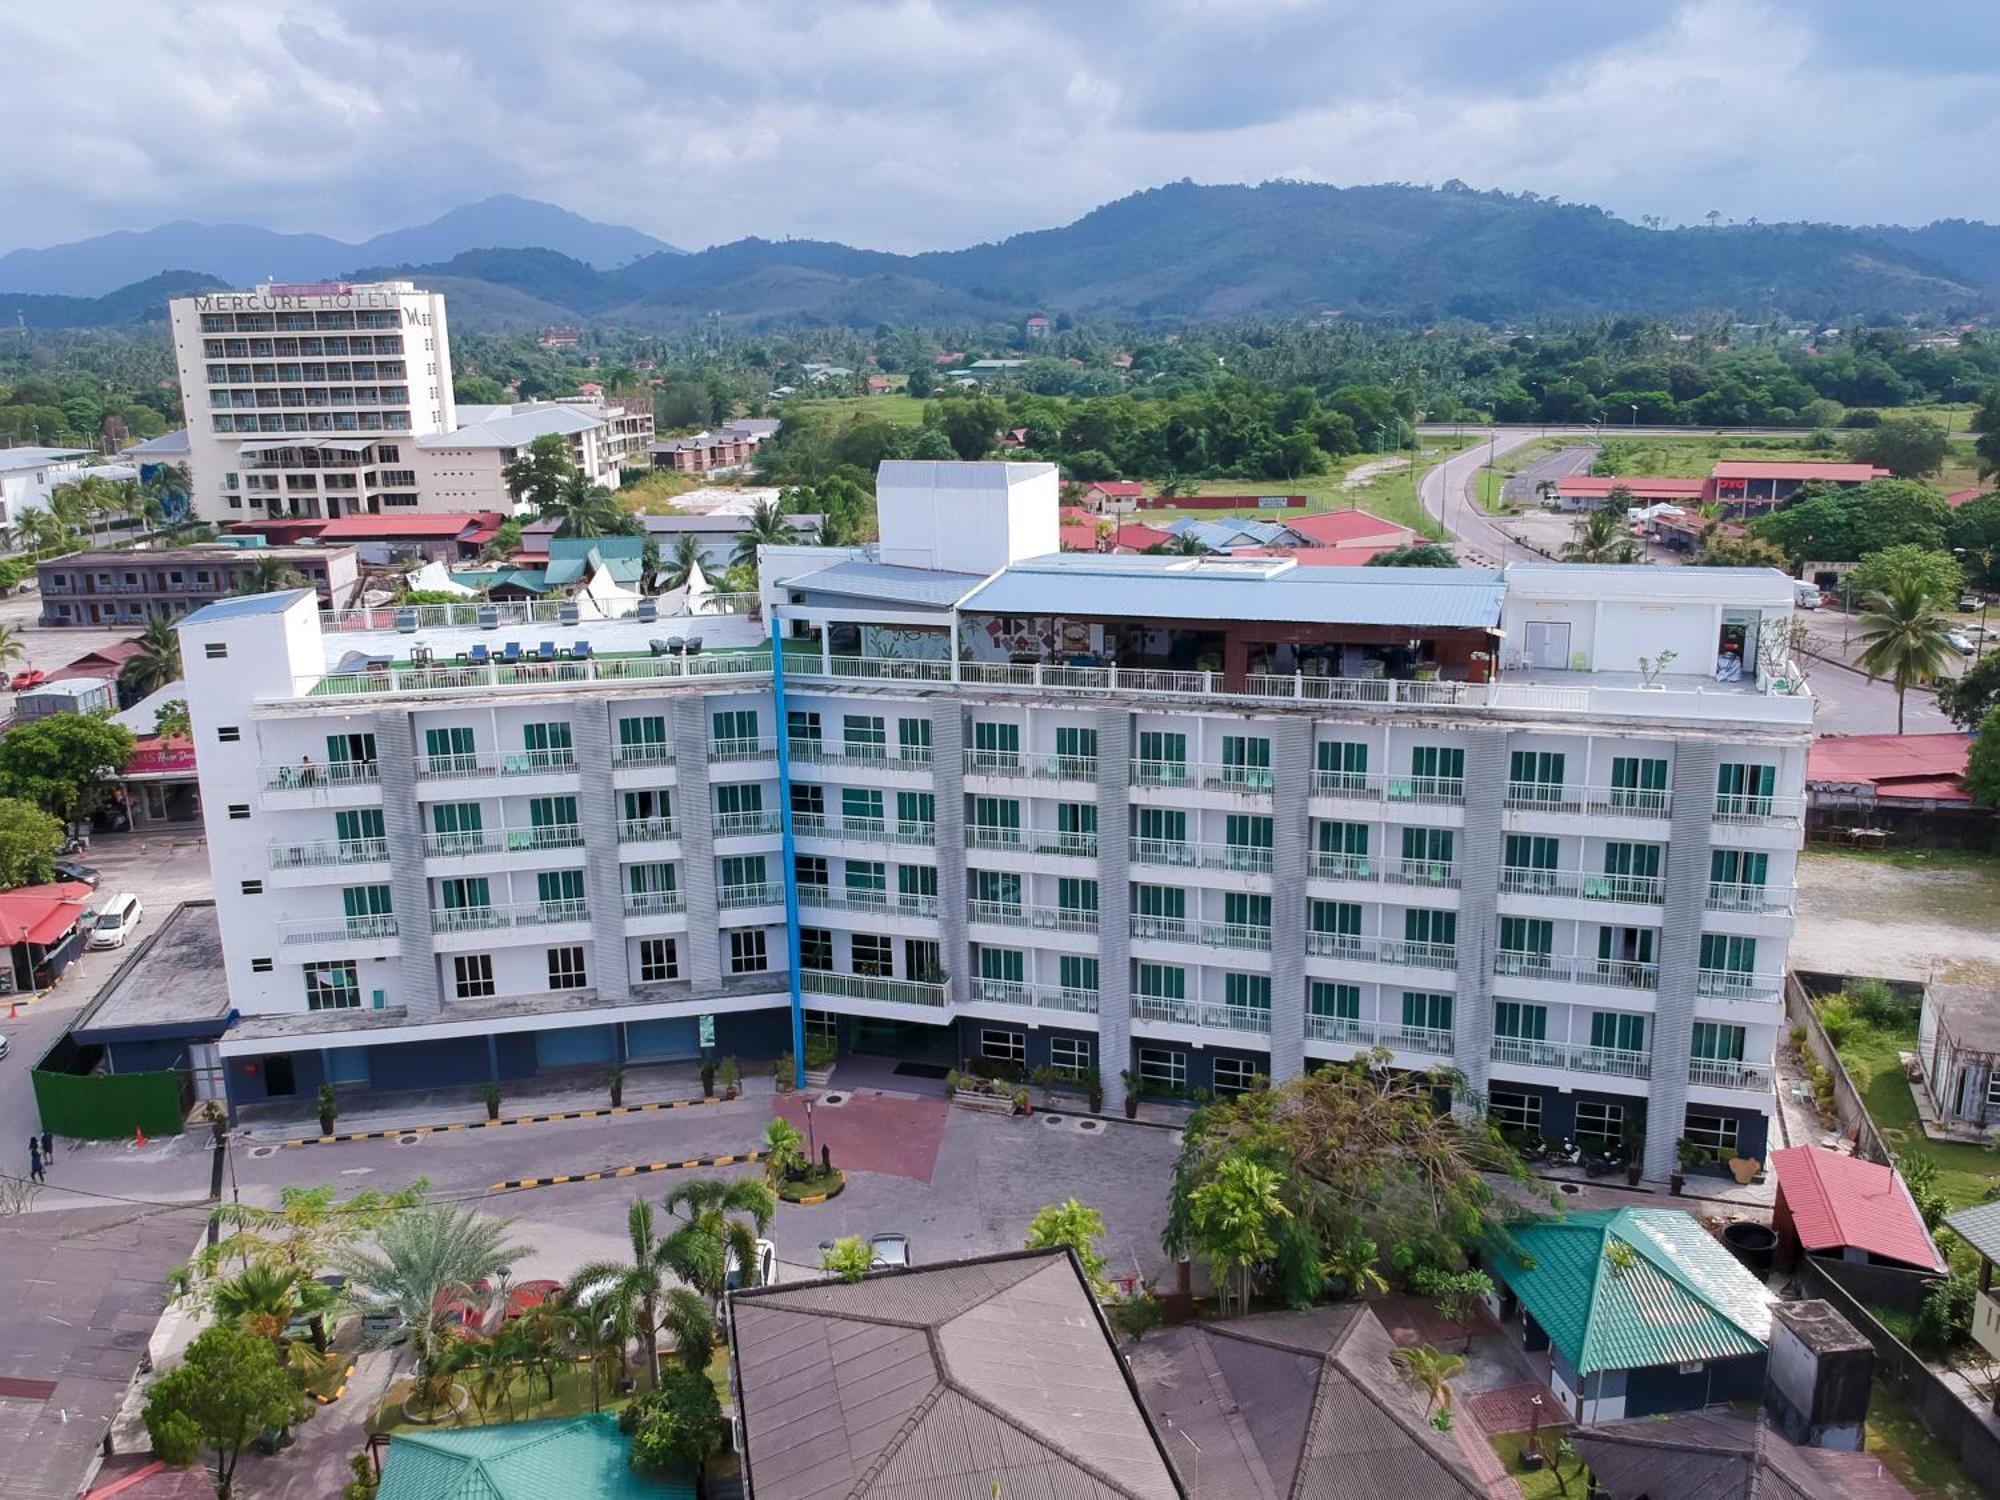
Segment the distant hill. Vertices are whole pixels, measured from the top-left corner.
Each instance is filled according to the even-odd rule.
[[[20,294],[0,292],[0,329],[24,326],[35,330],[139,325],[166,322],[166,304],[170,298],[218,288],[226,285],[212,275],[189,271],[168,271],[98,297]]]
[[[170,266],[200,266],[225,285],[245,288],[264,280],[307,281],[331,278],[358,264],[429,263],[482,247],[550,249],[605,269],[651,255],[679,253],[665,242],[628,227],[599,223],[550,204],[502,194],[451,210],[428,224],[386,232],[356,244],[316,234],[287,234],[243,224],[209,225],[184,220],[140,232],[120,231],[47,248],[15,250],[0,256],[0,287],[25,293],[95,296],[151,278]]]
[[[1494,323],[1611,314],[1829,319],[1859,315],[1980,314],[2000,309],[2000,228],[1950,220],[1915,229],[1793,223],[1651,230],[1593,208],[1522,195],[1391,185],[1342,188],[1279,181],[1252,187],[1180,183],[1133,194],[1064,225],[962,250],[900,255],[825,242],[747,239],[686,255],[664,246],[619,262],[618,253],[652,240],[523,200],[488,200],[416,230],[381,236],[313,274],[397,275],[446,291],[455,327],[509,329],[568,322],[665,329],[719,316],[737,327],[1013,320],[1035,311],[1142,324],[1318,315],[1419,322],[1454,317]],[[549,240],[589,238],[588,254],[561,244],[478,243],[433,254],[426,247],[533,222],[547,225]],[[226,281],[249,282],[224,265],[183,257]],[[0,287],[12,284],[8,266],[21,252],[0,258]],[[395,256],[358,253],[379,245],[402,251]]]

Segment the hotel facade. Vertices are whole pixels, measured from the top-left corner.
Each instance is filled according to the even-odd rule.
[[[1400,1069],[1455,1068],[1501,1123],[1598,1146],[1643,1136],[1648,1176],[1670,1172],[1679,1141],[1760,1158],[1765,1153],[1813,705],[1787,651],[1793,588],[1777,571],[1516,565],[1500,571],[1300,569],[1287,558],[1111,557],[1057,552],[1057,474],[1048,465],[886,463],[877,486],[881,541],[870,549],[766,548],[754,612],[571,625],[544,605],[321,614],[307,592],[218,602],[181,625],[235,1027],[222,1040],[231,1099],[502,1081],[611,1062],[788,1052],[796,1026],[857,1052],[1095,1073],[1113,1110],[1127,1093],[1225,1092],[1382,1047]]]

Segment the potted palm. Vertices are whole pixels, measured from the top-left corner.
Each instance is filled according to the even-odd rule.
[[[621,1107],[626,1070],[622,1065],[614,1065],[606,1069],[605,1080],[609,1093],[611,1107],[615,1109]]]
[[[1138,1111],[1142,1081],[1140,1074],[1134,1069],[1121,1070],[1121,1080],[1125,1087],[1124,1112],[1128,1120],[1136,1119]]]
[[[497,1083],[489,1082],[480,1086],[479,1095],[485,1106],[488,1121],[493,1122],[498,1120],[503,1091]]]
[[[321,1136],[331,1135],[338,1112],[338,1103],[334,1087],[329,1083],[322,1083],[319,1087],[317,1095],[317,1110]]]

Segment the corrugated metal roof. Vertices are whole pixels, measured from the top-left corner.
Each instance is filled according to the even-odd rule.
[[[1916,1267],[1944,1271],[1944,1262],[1899,1174],[1891,1167],[1813,1147],[1797,1147],[1771,1151],[1770,1164],[1777,1174],[1779,1199],[1788,1206],[1802,1245],[1812,1251],[1850,1247]]]
[[[312,596],[310,589],[294,589],[271,593],[229,598],[212,602],[192,612],[181,620],[180,626],[217,623],[248,617],[280,614],[303,596]]]
[[[1624,1209],[1535,1222],[1513,1230],[1514,1250],[1495,1243],[1491,1265],[1580,1374],[1736,1357],[1761,1351],[1769,1344],[1771,1293],[1688,1214],[1672,1210]],[[1608,1246],[1627,1245],[1634,1254],[1629,1264],[1614,1267],[1607,1259]]]
[[[1227,560],[1154,556],[1064,554],[1017,563],[961,603],[964,610],[1007,615],[1075,614],[1153,618],[1349,624],[1444,628],[1492,628],[1498,624],[1503,591],[1500,574],[1482,570],[1302,570],[1282,559]]]
[[[695,1486],[689,1481],[639,1473],[629,1463],[629,1444],[619,1432],[615,1415],[603,1413],[571,1418],[446,1430],[401,1432],[393,1439],[380,1483],[379,1500],[538,1500],[557,1495],[581,1500],[694,1500]]]
[[[2000,1201],[1956,1210],[1946,1216],[1944,1223],[1977,1252],[1990,1261],[2000,1262]]]
[[[1646,1418],[1577,1430],[1572,1439],[1596,1482],[1611,1500],[1636,1500],[1650,1496],[1671,1496],[1678,1500],[1823,1500],[1834,1495],[1846,1500],[1913,1500],[1912,1492],[1885,1471],[1876,1457],[1868,1453],[1797,1447],[1785,1440],[1761,1415],[1752,1421],[1719,1412],[1687,1412],[1664,1418]]]
[[[948,608],[960,601],[981,582],[982,575],[941,570],[923,569],[860,561],[843,561],[822,570],[784,580],[787,588],[872,600],[887,603],[918,604],[936,608]]]

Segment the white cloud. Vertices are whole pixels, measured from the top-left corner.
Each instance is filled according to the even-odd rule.
[[[1730,217],[1921,221],[1935,216],[2000,217],[2000,185],[1979,169],[2000,147],[2000,88],[1989,20],[1966,16],[1966,43],[1940,56],[1934,28],[1858,0],[1546,0],[1536,5],[1414,0],[1393,8],[1355,0],[1097,0],[1085,7],[1054,0],[707,0],[615,6],[560,0],[280,0],[190,0],[174,7],[71,0],[0,8],[0,54],[11,58],[10,139],[0,151],[0,242],[39,243],[184,216],[362,236],[498,191],[524,192],[689,245],[788,233],[898,250],[950,246],[1064,222],[1105,200],[1168,180],[1249,181],[1285,174],[1345,183],[1460,179],[1693,222],[1711,207]]]

